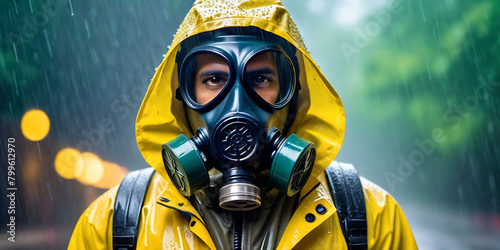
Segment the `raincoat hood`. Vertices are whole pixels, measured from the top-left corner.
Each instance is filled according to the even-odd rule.
[[[227,27],[241,27],[254,26],[284,38],[298,49],[297,56],[299,60],[301,89],[299,94],[297,115],[287,135],[294,134],[315,144],[317,149],[317,154],[314,167],[309,181],[317,178],[334,159],[339,151],[344,138],[345,122],[344,110],[339,96],[328,82],[308,53],[296,26],[288,12],[278,0],[271,1],[267,0],[253,1],[233,0],[217,1],[200,0],[195,2],[193,6],[180,26],[168,51],[154,76],[138,113],[136,124],[136,137],[139,149],[145,159],[164,179],[169,180],[162,158],[161,151],[162,144],[171,140],[182,134],[192,137],[191,129],[185,116],[184,104],[174,96],[178,87],[177,65],[175,59],[180,43],[188,37],[201,33]]]

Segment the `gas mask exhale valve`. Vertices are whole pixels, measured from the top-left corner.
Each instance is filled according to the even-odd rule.
[[[261,202],[260,188],[256,185],[256,174],[261,171],[269,171],[270,185],[291,197],[301,190],[311,173],[316,153],[314,144],[293,134],[286,138],[280,132],[289,120],[291,107],[295,104],[299,84],[297,83],[296,60],[290,59],[289,54],[295,56],[295,49],[283,39],[258,31],[258,35],[252,34],[227,35],[227,31],[220,34],[212,32],[205,37],[203,33],[192,39],[188,39],[182,44],[177,57],[179,67],[179,91],[186,108],[187,117],[196,134],[190,139],[182,134],[162,146],[162,153],[164,164],[172,182],[182,194],[188,197],[210,182],[208,171],[214,168],[222,173],[222,181],[219,193],[219,206],[224,209],[238,211],[252,210],[260,206]]]

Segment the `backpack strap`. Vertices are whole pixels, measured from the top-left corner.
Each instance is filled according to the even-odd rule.
[[[139,220],[140,215],[147,189],[150,181],[155,172],[153,168],[149,167],[147,168],[133,171],[127,174],[121,183],[118,190],[114,206],[113,223],[113,250],[128,250],[136,248]]]
[[[341,163],[333,161],[326,169],[326,173],[327,181],[331,191],[334,202],[338,212],[339,219],[346,242],[348,246],[348,249],[355,250],[367,249],[367,230],[366,211],[363,190],[359,176],[357,172],[352,164]]]

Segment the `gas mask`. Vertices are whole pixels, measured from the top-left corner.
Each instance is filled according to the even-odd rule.
[[[183,195],[188,197],[209,183],[208,171],[214,168],[222,173],[222,185],[219,191],[219,206],[225,210],[243,211],[255,209],[261,205],[261,195],[255,179],[258,172],[269,171],[270,185],[291,197],[301,190],[311,173],[316,153],[314,144],[293,134],[286,138],[280,132],[286,132],[294,118],[299,86],[298,80],[298,64],[295,56],[296,48],[282,38],[256,28],[230,28],[199,34],[182,42],[176,58],[178,67],[179,85],[176,97],[184,102],[188,120],[195,134],[191,139],[182,134],[162,146],[162,156],[167,171],[172,182]]]

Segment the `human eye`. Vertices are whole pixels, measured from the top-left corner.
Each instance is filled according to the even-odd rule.
[[[249,84],[254,87],[261,88],[267,87],[269,85],[273,82],[273,80],[272,78],[265,75],[256,75],[251,77],[247,80],[248,84]]]
[[[202,83],[206,85],[208,88],[215,89],[223,87],[226,83],[227,81],[227,77],[220,75],[211,75],[209,76],[205,76],[207,77],[203,78]]]

